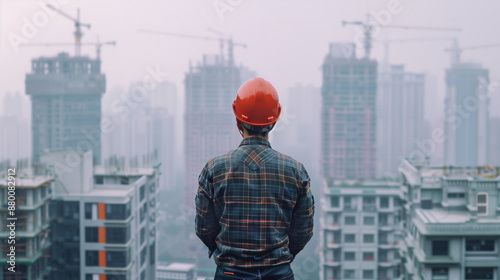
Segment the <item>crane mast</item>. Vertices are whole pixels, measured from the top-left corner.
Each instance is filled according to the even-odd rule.
[[[87,28],[90,29],[92,25],[88,24],[81,23],[80,18],[80,9],[77,9],[77,17],[75,18],[69,15],[63,11],[57,8],[50,4],[47,4],[47,7],[55,11],[65,17],[74,22],[75,26],[74,36],[75,38],[75,56],[80,56],[81,54],[81,39],[83,35],[83,33],[81,29],[82,26]]]

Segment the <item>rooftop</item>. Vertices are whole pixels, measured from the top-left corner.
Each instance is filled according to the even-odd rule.
[[[154,167],[128,167],[122,168],[115,166],[94,166],[94,175],[109,176],[135,176],[152,175],[154,172]]]
[[[15,182],[16,187],[34,188],[42,185],[46,185],[54,179],[47,175],[35,175],[33,168],[23,168],[22,170],[16,169]],[[0,187],[7,186],[7,170],[3,170],[0,174]]]
[[[189,272],[189,271],[194,269],[196,265],[191,263],[172,263],[168,265],[164,264],[160,264],[157,266],[157,270],[164,270],[182,272]]]

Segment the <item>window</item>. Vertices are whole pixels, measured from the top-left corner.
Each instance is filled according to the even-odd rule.
[[[140,201],[143,201],[145,197],[145,185],[142,185],[140,188]]]
[[[375,201],[375,197],[363,197],[363,211],[372,211],[376,210]]]
[[[130,203],[126,204],[107,204],[105,205],[106,219],[109,220],[127,220],[130,215]]]
[[[106,227],[105,234],[106,239],[106,243],[113,244],[123,244],[129,241],[130,237],[130,228],[128,227]]]
[[[154,241],[151,245],[150,243],[150,264],[153,265],[155,264],[156,256],[155,243]]]
[[[471,252],[494,252],[495,250],[495,239],[476,238],[478,239],[467,239],[466,242],[466,251]]]
[[[145,235],[146,231],[145,226],[141,228],[140,233],[140,244],[143,244],[145,240]]]
[[[342,199],[344,199],[344,208],[346,209],[350,209],[354,210],[356,207],[355,203],[353,201],[352,197],[348,196],[346,196]]]
[[[104,182],[104,177],[102,176],[95,176],[94,179],[95,184],[103,184]]]
[[[372,234],[364,234],[363,237],[363,243],[373,243],[374,241],[374,235]]]
[[[331,207],[335,207],[333,208],[339,207],[340,203],[339,205],[339,197],[337,196],[331,196],[330,199]]]
[[[380,208],[389,208],[389,197],[380,197]]]
[[[355,270],[350,270],[350,269],[348,270],[344,270],[344,278],[347,279],[355,279]]]
[[[347,261],[354,261],[355,259],[355,252],[344,252],[344,260]]]
[[[128,263],[127,258],[127,252],[125,251],[106,251],[106,266],[109,267],[126,267]]]
[[[366,225],[374,225],[375,223],[375,218],[372,216],[365,216],[363,219],[363,224]]]
[[[145,263],[147,254],[147,246],[143,246],[145,247],[141,250],[141,265],[143,265]]]
[[[477,196],[477,215],[487,215],[488,211],[487,210],[487,195],[489,194],[482,192],[484,193],[478,193]]]
[[[473,267],[467,267],[465,270],[465,279],[483,279],[481,280],[488,279],[494,279],[494,270],[493,268]]]
[[[363,252],[363,261],[373,261],[374,259],[374,253],[372,252]]]
[[[98,242],[98,228],[96,227],[86,227],[85,230],[85,242],[93,243]]]
[[[97,205],[94,203],[85,203],[84,209],[85,211],[85,219],[97,219],[97,209],[92,210],[94,209],[92,208],[97,208]],[[93,217],[93,212],[95,212],[94,215],[96,217]]]
[[[432,268],[432,280],[448,280],[448,268],[438,267],[436,268]]]
[[[373,279],[374,277],[374,271],[372,270],[363,270],[363,279]]]
[[[432,243],[432,256],[448,256],[448,241],[446,240],[433,240]]]
[[[448,198],[465,198],[465,193],[455,193],[451,192],[447,194]]]
[[[355,219],[355,217],[353,216],[346,216],[345,219],[345,225],[354,225],[356,224]]]
[[[347,243],[354,243],[355,241],[355,234],[345,234],[344,237],[344,242]]]
[[[98,266],[98,251],[86,251],[85,254],[85,265],[88,266]]]

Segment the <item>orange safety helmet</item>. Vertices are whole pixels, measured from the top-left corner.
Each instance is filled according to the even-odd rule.
[[[271,83],[260,77],[256,77],[245,82],[238,90],[236,99],[234,100],[232,105],[234,114],[240,122],[253,126],[267,126],[275,123],[279,118],[281,111],[281,105],[279,101],[278,93]]]

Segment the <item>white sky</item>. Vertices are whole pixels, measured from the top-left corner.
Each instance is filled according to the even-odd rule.
[[[235,41],[249,44],[247,49],[235,48],[236,63],[242,63],[275,84],[280,93],[299,82],[321,86],[321,75],[320,66],[331,42],[352,42],[356,33],[353,26],[342,27],[341,20],[364,20],[367,12],[387,9],[387,4],[396,0],[333,1],[329,0],[322,1],[206,0],[84,0],[64,0],[63,10],[72,15],[76,14],[76,8],[80,7],[82,23],[92,23],[92,28],[84,31],[83,42],[93,42],[98,35],[102,41],[117,40],[117,46],[105,46],[102,53],[103,71],[107,77],[107,90],[117,86],[127,87],[132,82],[143,78],[149,65],[170,72],[169,79],[176,84],[181,97],[184,93],[184,76],[190,61],[196,62],[201,59],[203,53],[219,53],[219,44],[215,41],[205,41],[138,33],[139,28],[206,36],[217,36],[206,29],[212,28],[232,35]],[[401,13],[392,15],[389,25],[407,25],[463,28],[462,33],[390,29],[386,35],[393,39],[459,36],[461,46],[470,46],[499,43],[500,1],[493,0],[473,1],[420,1],[400,0]],[[11,91],[24,92],[25,74],[30,71],[30,60],[41,55],[52,56],[63,49],[73,55],[73,47],[23,47],[16,54],[9,40],[9,33],[21,35],[25,19],[32,21],[33,15],[43,10],[36,0],[0,0],[0,109],[4,93]],[[449,57],[443,50],[451,45],[446,41],[392,44],[390,55],[392,63],[403,63],[409,71],[427,72],[435,75],[438,86],[437,96],[426,96],[426,117],[436,121],[442,115],[444,92],[444,70],[449,64]],[[73,42],[74,25],[67,19],[58,15],[49,18],[47,24],[39,29],[29,43]],[[500,47],[463,52],[462,60],[477,62],[490,69],[491,80],[500,82]],[[224,14],[224,20],[220,19],[214,7],[215,2],[235,4],[234,10]],[[500,104],[499,89],[495,94],[490,109],[492,115],[500,116],[498,108]],[[384,49],[376,42],[371,56],[381,61]],[[83,52],[95,56],[94,47],[84,47]],[[385,38],[385,32],[376,38]]]

